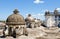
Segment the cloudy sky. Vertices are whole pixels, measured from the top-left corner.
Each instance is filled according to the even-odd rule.
[[[44,20],[44,14],[45,10],[48,10],[53,11],[56,7],[59,11],[60,9],[60,0],[0,0],[0,20],[6,20],[7,17],[13,13],[13,10],[17,8],[20,12],[21,15],[25,17],[23,18],[25,18],[27,14],[32,14],[33,17],[38,18],[42,20]]]

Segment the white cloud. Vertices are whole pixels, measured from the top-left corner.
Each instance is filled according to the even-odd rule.
[[[32,15],[34,18],[41,19],[44,17],[44,13],[37,13],[39,14],[34,14]]]
[[[42,14],[38,13],[37,16],[44,16],[43,12]]]
[[[44,16],[44,13],[39,13],[37,14],[30,14],[33,16]],[[26,16],[28,15],[27,13]]]
[[[31,14],[32,16],[33,17],[37,19],[45,20],[44,19],[44,13],[39,13],[35,14]],[[26,16],[28,15],[27,13]]]
[[[27,13],[26,16],[28,15]]]
[[[56,8],[56,10],[60,10],[60,8]]]
[[[36,16],[40,17],[38,16],[44,16],[44,14],[42,12],[41,14],[39,13],[37,14],[32,14],[33,17],[38,17]]]
[[[44,3],[44,1],[39,0],[35,0],[34,2],[35,4]]]

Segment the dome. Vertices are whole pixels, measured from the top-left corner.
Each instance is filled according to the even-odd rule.
[[[28,16],[25,20],[25,21],[34,22],[34,18],[30,16],[32,15],[30,14],[28,14]]]
[[[25,21],[34,22],[34,19],[30,17],[28,18],[26,18]]]
[[[16,25],[14,24],[19,25],[24,25],[25,23],[25,21],[22,15],[20,15],[18,10],[16,8],[13,12],[13,14],[8,17],[6,21],[6,24],[9,25]]]

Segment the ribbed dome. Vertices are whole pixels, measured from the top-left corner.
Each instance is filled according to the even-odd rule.
[[[25,21],[22,15],[20,15],[18,10],[16,8],[13,12],[15,13],[11,15],[7,18],[6,23],[8,25],[13,25],[11,24],[15,25],[13,24],[19,25],[17,24],[22,25],[26,24],[25,23]]]

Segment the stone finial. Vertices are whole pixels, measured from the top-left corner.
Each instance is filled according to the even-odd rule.
[[[28,14],[28,17],[32,16],[30,15],[32,14]]]
[[[50,14],[50,11],[45,11],[45,15],[46,15]]]
[[[18,9],[16,9],[12,12],[15,14],[19,13]]]

